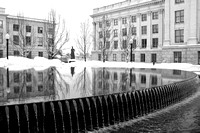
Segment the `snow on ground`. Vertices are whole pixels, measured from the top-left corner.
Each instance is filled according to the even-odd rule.
[[[21,70],[26,69],[33,68],[37,70],[42,70],[52,66],[54,66],[62,70],[63,69],[66,67],[122,67],[133,68],[131,67],[138,68],[151,68],[170,69],[177,69],[181,70],[192,71],[198,74],[200,74],[200,65],[194,65],[187,63],[157,63],[154,65],[151,63],[131,62],[109,62],[107,61],[103,63],[102,61],[89,61],[83,62],[85,61],[79,61],[68,63],[61,62],[59,59],[55,59],[49,60],[43,57],[35,57],[34,59],[30,59],[22,57],[18,57],[10,56],[9,57],[8,61],[6,58],[0,58],[0,67],[5,67],[10,69],[11,70]]]

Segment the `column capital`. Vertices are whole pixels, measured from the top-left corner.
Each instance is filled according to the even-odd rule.
[[[151,15],[152,13],[152,11],[148,11],[147,14],[147,15]]]
[[[159,9],[159,12],[161,15],[164,11],[164,9]]]
[[[141,16],[141,13],[137,13],[136,16],[139,17]]]
[[[96,22],[92,22],[92,23],[95,27],[96,23]]]

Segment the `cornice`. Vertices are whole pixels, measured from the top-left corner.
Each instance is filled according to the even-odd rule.
[[[128,3],[127,6],[121,7],[115,9],[111,9],[106,11],[98,12],[100,13],[95,13],[92,15],[90,15],[92,18],[100,16],[107,14],[114,13],[114,12],[118,12],[132,9],[134,8],[135,9],[142,7],[149,6],[150,5],[154,5],[158,4],[163,3],[166,1],[164,0],[154,0],[146,2],[142,3],[130,5]]]

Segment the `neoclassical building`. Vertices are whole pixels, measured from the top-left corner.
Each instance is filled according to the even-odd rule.
[[[34,58],[35,56],[39,56],[48,58],[47,49],[47,35],[45,31],[45,28],[48,22],[45,20],[33,18],[14,16],[5,13],[5,8],[0,8],[0,58],[6,57],[7,46],[6,45],[6,34],[8,33],[10,37],[9,38],[8,52],[9,56],[21,56],[23,52],[25,56],[29,58]]]
[[[93,60],[101,60],[105,57],[101,55],[106,53],[105,58],[109,61],[121,61],[150,62],[166,62],[177,63],[175,62],[185,63],[200,64],[200,1],[196,0],[127,0],[125,1],[106,6],[94,9],[91,16],[93,19],[93,32],[94,30],[92,57]],[[107,29],[104,27],[109,27]]]

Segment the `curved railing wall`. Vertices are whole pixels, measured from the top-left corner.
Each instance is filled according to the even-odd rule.
[[[80,132],[91,131],[96,130],[100,128],[139,117],[152,112],[163,108],[184,99],[192,94],[196,91],[197,87],[197,76],[192,78],[185,81],[174,83],[167,85],[129,92],[114,94],[98,96],[67,100],[47,102],[26,104],[20,105],[0,106],[0,120],[1,130],[5,132],[18,132],[22,133],[37,132],[55,132],[59,133],[64,132]]]

